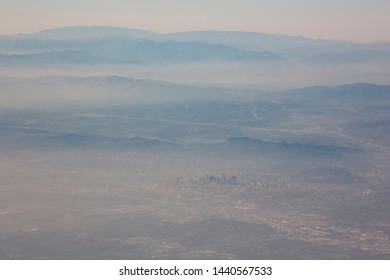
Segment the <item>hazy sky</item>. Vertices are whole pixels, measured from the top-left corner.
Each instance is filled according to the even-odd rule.
[[[0,34],[5,35],[19,33],[25,33],[55,27],[70,25],[108,25],[152,30],[165,33],[169,32],[195,30],[237,30],[296,35],[301,35],[314,38],[341,39],[363,42],[379,40],[390,40],[390,0],[195,0],[55,0],[0,0]]]

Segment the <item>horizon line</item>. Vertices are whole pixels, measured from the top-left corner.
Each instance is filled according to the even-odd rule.
[[[316,38],[308,36],[302,35],[280,33],[276,33],[256,31],[239,30],[229,29],[225,30],[217,29],[195,29],[178,31],[168,32],[161,32],[150,29],[128,27],[123,26],[109,25],[101,25],[98,24],[94,25],[62,25],[58,26],[39,29],[34,31],[26,32],[21,32],[9,34],[0,34],[0,37],[11,37],[32,35],[41,32],[53,30],[57,29],[72,28],[83,28],[81,27],[90,28],[99,28],[105,27],[137,31],[153,32],[159,35],[166,35],[179,33],[202,32],[218,32],[223,33],[234,32],[238,33],[259,34],[275,36],[279,36],[295,38],[301,38],[322,41],[330,41],[347,42],[357,44],[370,44],[379,43],[390,44],[389,40],[380,39],[367,42],[363,42],[355,41],[347,39],[333,39],[318,37]]]

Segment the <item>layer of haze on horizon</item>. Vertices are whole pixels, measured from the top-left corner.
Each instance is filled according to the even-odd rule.
[[[303,0],[289,1],[243,0],[239,1],[227,0],[199,1],[167,0],[163,1],[155,0],[102,0],[98,1],[88,0],[81,1],[71,0],[64,1],[48,0],[26,1],[3,0],[0,11],[2,22],[0,29],[0,35],[8,35],[20,33],[27,33],[50,28],[71,25],[106,25],[139,29],[146,29],[164,33],[195,30],[234,30],[292,35],[300,35],[313,38],[346,40],[365,43],[381,40],[390,41],[390,33],[386,31],[386,26],[390,26],[390,1],[386,0]]]

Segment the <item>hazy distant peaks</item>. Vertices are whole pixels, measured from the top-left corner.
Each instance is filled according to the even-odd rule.
[[[175,41],[164,35],[149,31],[101,26],[88,27],[84,26],[74,26],[40,31],[36,33],[0,38],[0,51],[7,53],[0,56],[0,63],[7,65],[19,65],[39,67],[55,64],[121,64],[174,62],[201,61],[280,61],[284,60],[281,56],[268,50],[256,51],[242,49],[216,42],[210,42],[193,40],[185,41]]]
[[[161,34],[151,31],[117,27],[105,26],[68,26],[64,27],[42,30],[31,34],[23,34],[26,35],[31,36],[39,38],[54,39],[69,39],[92,38],[96,38],[112,36],[127,36],[135,38],[161,39]]]

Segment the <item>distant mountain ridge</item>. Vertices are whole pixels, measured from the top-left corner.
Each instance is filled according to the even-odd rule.
[[[292,58],[309,58],[320,61],[324,60],[337,62],[342,58],[348,61],[389,58],[390,54],[390,44],[383,43],[362,44],[345,41],[312,39],[304,37],[250,32],[232,31],[194,31],[163,34],[151,31],[107,26],[70,26],[39,31],[34,33],[0,37],[0,45],[1,63],[12,62],[13,57],[3,57],[9,54],[28,54],[32,52],[39,52],[42,56],[48,51],[85,51],[92,57],[125,62],[167,62],[195,60],[250,60],[279,61]],[[80,64],[87,59],[80,59]]]
[[[136,29],[126,28],[107,26],[66,26],[63,27],[41,30],[34,33],[26,34],[19,34],[19,36],[26,37],[32,37],[44,39],[59,39],[66,40],[92,38],[98,38],[116,36],[126,36],[139,39],[146,39],[163,40],[163,35],[159,33],[152,31]]]
[[[258,51],[244,50],[227,45],[198,41],[185,41],[181,42],[172,40],[165,35],[150,31],[104,26],[73,26],[39,31],[35,33],[0,37],[0,63],[7,65],[24,63],[28,65],[51,64],[59,64],[122,63],[151,63],[212,60],[231,61],[242,60],[277,61],[285,60],[280,56],[268,50]]]

